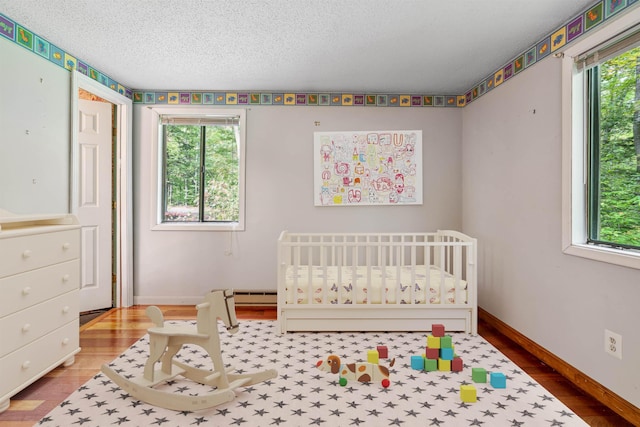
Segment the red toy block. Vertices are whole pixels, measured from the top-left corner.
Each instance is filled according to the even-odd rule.
[[[426,350],[426,354],[425,354],[427,359],[439,359],[440,357],[440,353],[439,349],[435,348],[436,349],[428,348]]]
[[[388,348],[385,346],[377,346],[377,350],[379,355],[379,358],[384,359],[388,358]]]
[[[432,329],[431,331],[433,336],[436,337],[444,337],[445,333],[445,329],[444,325],[440,324],[432,324]]]
[[[464,367],[464,365],[463,360],[459,357],[454,357],[453,361],[452,359],[451,370],[455,372],[459,372],[463,371]]]

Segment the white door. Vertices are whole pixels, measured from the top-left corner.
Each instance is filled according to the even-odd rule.
[[[80,312],[112,307],[112,166],[112,104],[85,100],[78,100],[78,154],[79,158],[77,212],[78,219],[81,225],[81,244],[82,250],[80,296]]]

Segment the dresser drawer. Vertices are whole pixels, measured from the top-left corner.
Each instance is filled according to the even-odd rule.
[[[78,229],[44,233],[37,235],[27,235],[0,239],[0,258],[2,262],[0,266],[0,277],[7,276],[78,258],[80,254],[80,235]]]
[[[0,319],[0,356],[5,355],[36,340],[46,334],[70,322],[79,317],[79,291],[75,290]],[[79,327],[77,319],[74,323],[78,329]]]
[[[3,278],[0,279],[0,293],[2,297],[0,301],[0,318],[57,296],[79,288],[80,265],[79,259],[62,263]]]
[[[8,397],[16,393],[61,363],[79,350],[79,336],[77,322],[72,322],[14,352],[0,358],[0,395]]]

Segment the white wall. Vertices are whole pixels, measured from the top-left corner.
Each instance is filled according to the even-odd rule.
[[[276,242],[281,231],[338,232],[360,232],[431,231],[440,228],[460,229],[462,224],[461,199],[461,110],[453,108],[345,107],[251,106],[247,115],[247,141],[246,232],[191,232],[150,230],[151,157],[150,110],[143,105],[136,105],[134,111],[134,182],[135,302],[140,303],[197,303],[209,289],[222,288],[276,290]],[[340,207],[315,207],[313,196],[313,131],[390,130],[394,129],[421,129],[423,133],[423,151],[424,205],[418,206]],[[234,255],[225,257],[225,250],[230,247]]]
[[[68,71],[0,36],[0,208],[22,214],[45,213],[69,213],[69,198],[70,184],[69,175],[70,153],[70,77]]]
[[[638,306],[640,299],[640,271],[563,254],[561,222],[561,61],[550,56],[463,109],[463,231],[479,239],[479,305],[486,310],[636,406],[640,406],[640,342]],[[616,359],[604,353],[604,328],[621,334],[623,338],[623,360]]]

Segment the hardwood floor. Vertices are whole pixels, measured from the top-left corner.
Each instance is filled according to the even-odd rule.
[[[80,345],[83,349],[76,357],[76,362],[68,368],[57,368],[12,398],[10,408],[0,415],[0,427],[24,427],[31,426],[59,404],[70,394],[99,372],[101,364],[111,361],[146,333],[146,329],[152,325],[144,313],[145,307],[137,306],[125,309],[114,309],[97,317],[80,328]],[[521,347],[503,335],[482,319],[479,323],[479,333],[589,424],[596,427],[626,427],[632,425],[606,407],[582,392],[559,374],[541,362]],[[237,307],[236,311],[238,320],[272,320],[276,318],[276,308]],[[195,319],[195,308],[191,306],[160,306],[166,320]]]

